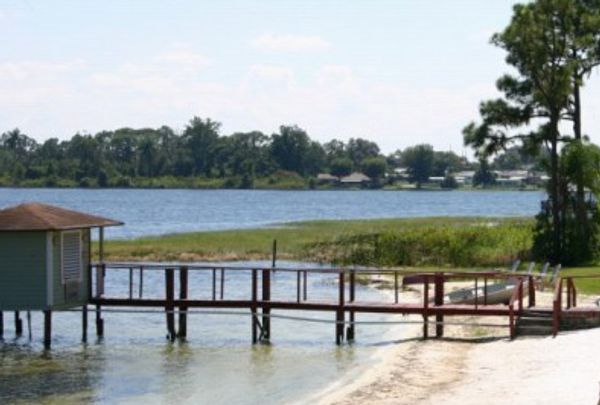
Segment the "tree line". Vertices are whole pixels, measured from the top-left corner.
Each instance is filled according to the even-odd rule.
[[[362,138],[351,138],[346,142],[336,139],[323,143],[311,139],[307,132],[296,126],[281,126],[278,133],[267,135],[259,131],[242,132],[222,136],[220,123],[213,120],[193,117],[180,134],[167,126],[139,129],[123,128],[112,131],[101,131],[94,135],[77,133],[66,141],[52,138],[40,143],[15,128],[0,135],[0,186],[78,186],[111,187],[152,186],[164,187],[185,185],[180,179],[201,179],[205,181],[193,183],[200,186],[253,188],[257,179],[271,179],[273,186],[282,179],[294,179],[307,180],[293,185],[305,185],[319,173],[329,173],[335,176],[345,176],[355,171],[362,172],[374,180],[373,186],[382,186],[394,169],[404,167],[408,168],[410,180],[419,184],[426,182],[429,176],[441,176],[463,170],[476,170],[479,163],[471,162],[451,151],[435,151],[431,145],[418,145],[384,155],[376,143]],[[529,158],[515,147],[496,158],[489,168],[519,168],[530,163]]]

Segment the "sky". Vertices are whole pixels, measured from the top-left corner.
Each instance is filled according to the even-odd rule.
[[[463,148],[461,129],[477,117],[479,101],[496,96],[494,81],[508,70],[503,51],[489,44],[489,38],[508,24],[514,0],[352,0],[170,1],[138,0],[68,1],[0,0],[0,133],[17,127],[40,142],[51,137],[67,139],[77,132],[94,133],[107,129],[170,126],[180,132],[194,115],[222,122],[221,134],[257,130],[272,134],[282,125],[298,125],[318,141],[363,137],[377,142],[385,154],[419,143],[430,143],[437,149],[470,154]],[[600,123],[593,114],[600,111],[600,79],[595,72],[583,92],[584,132],[600,143]]]

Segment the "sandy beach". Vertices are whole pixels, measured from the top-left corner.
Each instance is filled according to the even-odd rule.
[[[600,329],[595,329],[561,333],[558,337],[522,337],[512,341],[508,340],[507,330],[457,327],[447,327],[444,339],[421,340],[421,326],[411,325],[403,329],[403,339],[385,346],[378,354],[379,361],[370,370],[320,398],[319,405],[336,405],[447,404],[508,404],[599,404],[600,372]]]

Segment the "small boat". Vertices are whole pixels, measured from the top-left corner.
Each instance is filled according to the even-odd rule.
[[[504,282],[491,284],[487,286],[487,292],[484,287],[472,288],[463,288],[449,293],[444,296],[444,304],[485,304],[490,305],[503,303],[508,304],[514,292],[514,290],[517,286],[516,282],[511,280]],[[525,297],[528,293],[527,282],[523,283],[523,294]]]

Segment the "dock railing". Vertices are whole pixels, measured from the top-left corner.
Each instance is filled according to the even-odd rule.
[[[582,275],[564,276],[558,277],[555,283],[553,302],[553,335],[556,336],[560,330],[561,320],[565,312],[577,308],[585,311],[586,307],[578,307],[578,294],[577,281],[587,279],[600,279],[600,274],[590,274],[588,275]],[[593,308],[597,310],[597,306]]]
[[[509,327],[510,336],[514,338],[514,322],[523,311],[525,283],[529,286],[529,306],[535,305],[535,291],[532,276],[495,271],[467,272],[421,272],[402,269],[346,268],[285,268],[250,266],[232,266],[186,263],[162,263],[107,262],[93,264],[90,268],[90,304],[95,305],[97,333],[103,335],[102,306],[131,307],[155,307],[164,309],[168,334],[172,340],[176,337],[185,338],[187,331],[187,316],[191,308],[249,309],[252,319],[252,342],[271,339],[271,310],[310,310],[334,312],[335,334],[337,344],[355,337],[356,313],[416,314],[423,316],[423,336],[428,337],[429,317],[435,317],[436,337],[443,337],[444,325],[461,324],[444,320],[445,316],[467,315],[472,316],[508,316],[509,325],[484,325],[489,326]],[[394,292],[391,300],[369,300],[358,296],[357,284],[366,276],[387,282]],[[472,304],[454,304],[443,301],[448,282],[462,282],[460,286],[471,285],[474,289],[475,298]],[[507,306],[488,303],[488,286],[495,282],[509,280],[517,284]],[[328,275],[337,283],[337,294],[331,289],[326,300],[309,291],[309,278],[316,273]],[[422,297],[420,301],[400,299],[401,288],[400,277],[404,280],[413,279],[422,289]],[[111,290],[115,283],[106,283],[107,275],[115,271],[127,272],[118,285],[121,292],[117,294]],[[247,277],[249,285],[247,290],[240,284],[227,290],[227,281],[234,277]],[[279,273],[293,274],[287,280],[285,292],[280,290],[276,280]],[[156,287],[156,272],[164,272],[164,288]],[[148,274],[153,274],[154,285],[149,286],[145,279]],[[191,274],[201,273],[202,280],[191,280]],[[175,320],[176,313],[179,318],[177,331]],[[411,321],[400,321],[395,323],[411,323]],[[434,295],[430,297],[430,286]]]

